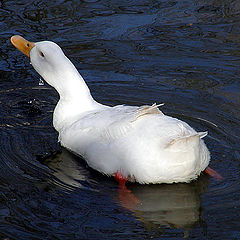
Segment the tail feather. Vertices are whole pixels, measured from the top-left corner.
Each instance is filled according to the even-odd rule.
[[[208,135],[208,131],[204,131],[206,132],[198,132],[199,137],[202,138],[203,138]]]
[[[177,151],[183,151],[187,150],[187,148],[195,146],[198,144],[199,144],[200,139],[204,137],[209,133],[206,132],[200,132],[192,135],[181,137],[175,139],[170,141],[166,146],[166,147],[168,150]]]
[[[135,118],[132,122],[136,121],[137,120],[141,117],[146,115],[155,114],[159,114],[163,115],[163,113],[157,108],[164,105],[164,103],[156,105],[158,104],[154,103],[153,105],[149,106],[143,106],[139,109]]]

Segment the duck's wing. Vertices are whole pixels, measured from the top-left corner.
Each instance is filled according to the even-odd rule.
[[[107,141],[111,141],[119,138],[125,136],[133,130],[136,122],[145,117],[154,114],[163,115],[163,113],[157,108],[162,105],[153,104],[152,106],[145,106],[137,107],[120,105],[113,107],[97,111],[93,111],[87,114],[74,122],[69,128],[73,132],[79,132],[86,133],[92,135],[96,137],[101,137],[102,140]]]
[[[113,121],[102,131],[102,135],[105,139],[110,141],[125,136],[129,133],[135,128],[135,123],[141,119],[152,114],[158,115],[157,114],[163,115],[163,114],[158,108],[160,105],[153,104],[152,106],[131,107],[127,106],[120,106],[114,107],[114,111],[110,113],[110,117]]]

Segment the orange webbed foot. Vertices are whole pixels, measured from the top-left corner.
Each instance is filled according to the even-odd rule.
[[[119,187],[124,188],[126,188],[125,183],[126,185],[127,179],[120,171],[116,171],[118,172],[115,172],[114,176],[115,180],[119,183]]]
[[[121,206],[122,206],[130,210],[131,210],[135,209],[136,205],[140,202],[131,191],[126,186],[127,178],[119,171],[117,171],[114,175],[115,179],[119,184],[118,192],[118,196]]]
[[[218,180],[223,180],[223,177],[211,168],[209,167],[208,166],[205,170],[205,174],[206,173],[212,177]]]

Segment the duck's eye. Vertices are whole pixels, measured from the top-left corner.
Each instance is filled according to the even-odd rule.
[[[41,57],[45,57],[44,56],[43,52],[40,51],[39,53]]]

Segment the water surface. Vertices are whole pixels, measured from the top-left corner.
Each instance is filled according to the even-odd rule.
[[[239,80],[240,52],[240,5],[238,1],[211,0],[191,1],[98,1],[94,0],[82,1],[66,0],[44,1],[0,1],[0,130],[1,134],[0,161],[0,238],[19,239],[180,239],[240,239],[239,203],[240,193],[239,181],[240,169],[240,153],[239,149],[240,131],[240,85]],[[83,160],[60,148],[57,139],[57,134],[52,126],[52,113],[58,98],[57,94],[48,84],[39,85],[40,78],[30,65],[28,59],[10,44],[9,39],[13,34],[19,34],[32,41],[51,40],[59,44],[81,73],[89,86],[95,99],[109,105],[122,104],[139,105],[157,103],[165,103],[161,110],[165,113],[179,118],[187,122],[197,130],[210,132],[205,139],[211,153],[211,161],[210,166],[224,177],[224,181],[217,181],[204,175],[190,184],[154,185],[145,186],[137,184],[130,184],[129,188],[141,204],[129,205],[119,191],[116,182],[90,169]]]

